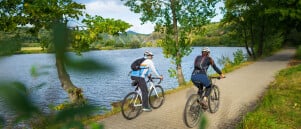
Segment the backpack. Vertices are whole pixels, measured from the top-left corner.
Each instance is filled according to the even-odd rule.
[[[134,71],[140,70],[140,67],[141,63],[145,60],[144,56],[143,58],[136,59],[131,65],[131,69]]]

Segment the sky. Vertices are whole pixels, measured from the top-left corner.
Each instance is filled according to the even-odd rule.
[[[139,19],[141,15],[130,11],[129,7],[124,6],[122,1],[120,0],[74,0],[77,2],[85,5],[86,9],[83,11],[93,16],[96,15],[101,16],[104,18],[113,18],[117,20],[118,19],[125,21],[132,25],[133,26],[127,30],[129,30],[143,34],[149,34],[153,32],[155,24],[148,22],[142,25],[140,19]],[[217,22],[221,20],[222,16],[223,15],[219,14],[210,21]],[[215,6],[217,6],[217,12],[219,12],[219,7],[223,6],[223,3],[219,3]],[[74,23],[74,24],[78,24],[81,22],[76,22],[78,23]]]

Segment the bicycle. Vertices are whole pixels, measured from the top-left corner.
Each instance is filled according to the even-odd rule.
[[[209,108],[210,113],[214,113],[218,110],[220,102],[220,92],[218,86],[213,83],[212,84],[212,79],[221,79],[221,77],[211,77],[209,76],[210,81],[212,85],[211,86],[211,87],[207,89],[203,86],[203,91],[201,95],[199,94],[192,94],[188,99],[185,106],[184,113],[184,121],[186,125],[187,126],[191,128],[195,127],[199,122],[201,117],[202,113],[208,110]],[[204,108],[206,107],[201,103],[203,101],[206,90],[210,90],[210,94],[208,97],[208,102],[207,100],[208,106],[208,108]]]
[[[136,118],[141,112],[142,106],[142,93],[137,83],[132,83],[135,87],[135,91],[131,92],[125,96],[122,102],[121,109],[123,117],[129,120]],[[151,77],[151,74],[148,78],[147,85],[149,85],[150,86],[149,91],[150,91],[148,95],[149,99],[149,103],[152,108],[155,109],[159,108],[163,104],[165,99],[164,96],[164,91],[161,85],[158,85],[161,83],[161,79],[156,77]],[[160,79],[160,81],[155,86],[153,79]]]

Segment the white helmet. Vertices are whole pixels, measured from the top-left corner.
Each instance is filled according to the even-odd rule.
[[[148,51],[147,50],[144,54],[144,56],[154,56],[152,52]]]
[[[204,47],[202,50],[202,52],[210,52],[210,49],[208,47]]]

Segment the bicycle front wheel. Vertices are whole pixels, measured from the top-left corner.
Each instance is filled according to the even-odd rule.
[[[198,94],[194,94],[190,96],[186,103],[184,111],[184,122],[188,127],[192,128],[194,127],[199,123],[201,115],[202,115],[202,108],[200,104],[199,104],[201,100],[200,96]]]
[[[159,108],[164,102],[164,98],[165,100],[164,96],[164,92],[163,88],[159,85],[156,85],[154,89],[153,87],[150,92],[149,99],[150,106],[155,109]]]
[[[125,118],[129,120],[136,118],[140,113],[142,108],[142,102],[140,97],[137,92],[132,92],[127,95],[126,96],[122,102],[121,108],[122,114],[124,117]]]
[[[208,99],[208,103],[211,114],[212,113],[218,112],[217,111],[219,107],[220,101],[220,93],[219,88],[215,85],[213,85],[211,89],[211,91],[210,95]]]

